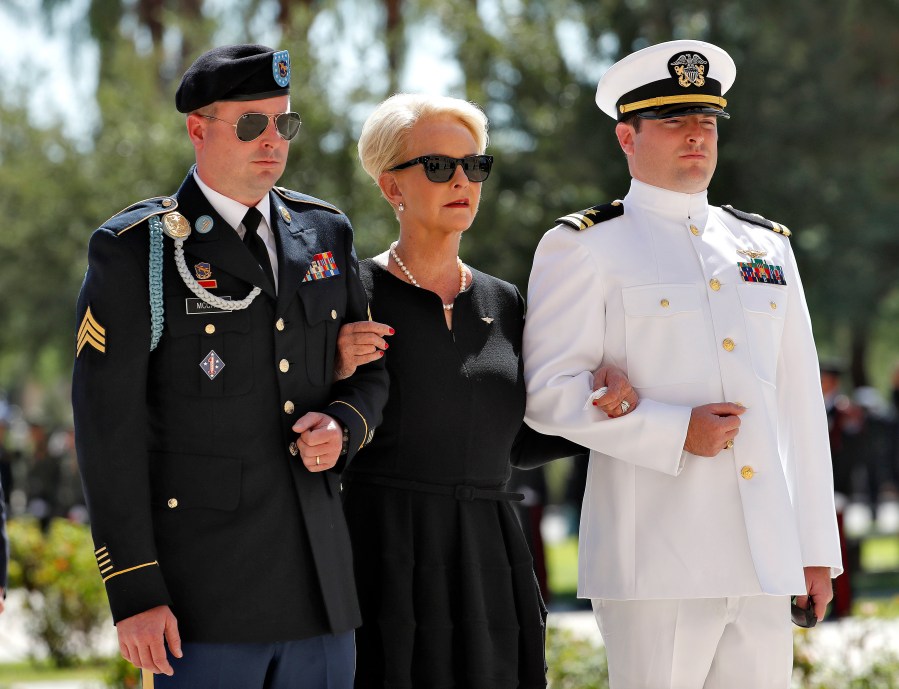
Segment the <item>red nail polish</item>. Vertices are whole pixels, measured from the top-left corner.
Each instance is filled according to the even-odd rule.
[[[387,350],[385,349],[389,348],[389,344],[385,342],[384,349]]]
[[[593,400],[592,404],[594,405],[592,406],[598,406],[598,400]]]
[[[379,357],[383,357],[384,356],[384,352],[383,350],[379,350]]]
[[[391,335],[395,334],[395,330],[391,327],[390,329],[389,327],[389,334]]]

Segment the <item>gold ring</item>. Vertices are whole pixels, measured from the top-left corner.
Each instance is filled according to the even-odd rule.
[[[726,442],[725,447],[725,449],[732,449],[734,445],[734,443],[732,439],[730,439]]]
[[[315,460],[316,465],[320,465],[320,456],[316,456],[316,462]]]

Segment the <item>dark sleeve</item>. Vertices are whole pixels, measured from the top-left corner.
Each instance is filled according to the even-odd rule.
[[[147,438],[148,434],[147,387],[150,335],[150,317],[146,266],[133,245],[138,234],[128,240],[102,228],[92,235],[88,255],[88,268],[77,303],[77,329],[72,395],[77,455],[85,493],[99,570],[103,578],[115,622],[171,601],[157,561],[151,514]],[[146,224],[128,231],[147,235]]]
[[[384,359],[381,358],[356,369],[353,375],[334,384],[332,391],[332,401],[324,411],[338,420],[349,432],[348,454],[341,458],[331,471],[342,471],[360,449],[371,441],[376,427],[382,421],[382,412],[388,396],[389,380]],[[347,276],[348,302],[344,322],[355,322],[369,320],[368,300],[359,273],[359,267],[353,244],[353,234],[351,226],[347,220],[345,237]]]
[[[7,593],[8,583],[9,544],[6,529],[6,517],[5,506],[6,502],[3,490],[2,483],[0,483],[0,587],[3,591],[3,596],[5,599]]]
[[[511,452],[511,462],[513,466],[522,469],[533,469],[556,459],[581,456],[585,457],[588,453],[587,449],[563,437],[546,435],[539,433],[528,426],[523,422],[514,440]]]

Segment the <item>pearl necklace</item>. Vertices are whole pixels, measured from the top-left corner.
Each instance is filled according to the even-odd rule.
[[[414,286],[421,288],[421,286],[397,254],[396,250],[397,242],[395,242],[390,245],[389,251],[397,265],[403,273]],[[460,258],[457,255],[457,263],[460,273],[460,284],[459,293],[464,292],[467,282],[467,277],[464,265]],[[452,310],[455,302],[447,304],[442,304],[444,310]]]

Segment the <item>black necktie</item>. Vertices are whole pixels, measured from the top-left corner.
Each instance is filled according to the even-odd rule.
[[[264,242],[257,232],[258,225],[262,219],[262,215],[256,207],[250,207],[243,218],[242,223],[245,228],[245,233],[243,241],[262,269],[268,280],[273,289],[275,284],[273,271],[270,258]]]

